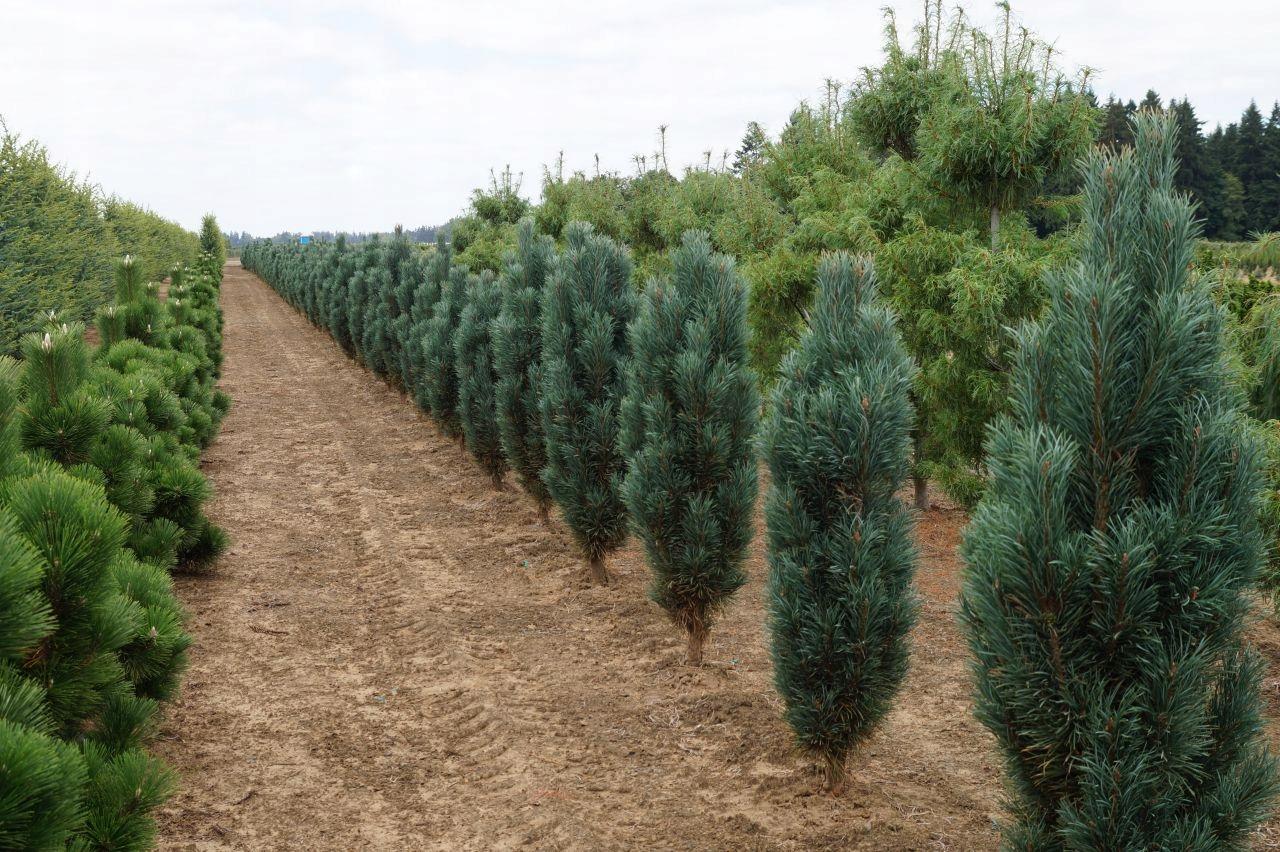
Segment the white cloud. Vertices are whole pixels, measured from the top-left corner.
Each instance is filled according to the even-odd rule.
[[[321,0],[194,2],[187,0],[39,0],[0,0],[0,111],[11,128],[46,143],[54,157],[113,191],[194,227],[206,208],[217,212],[224,227],[269,234],[281,229],[364,229],[442,222],[465,206],[469,192],[506,163],[525,175],[525,190],[536,195],[542,167],[564,149],[568,167],[589,170],[598,152],[606,169],[629,170],[633,154],[653,151],[659,123],[669,125],[669,160],[680,165],[735,147],[748,119],[777,131],[798,99],[818,96],[824,78],[850,79],[860,66],[878,60],[882,26],[879,1],[653,0],[648,3],[574,0],[553,4],[392,0],[368,5]],[[1166,97],[1188,95],[1209,124],[1234,120],[1251,97],[1266,105],[1280,94],[1280,23],[1269,0],[1223,0],[1211,9],[1183,2],[1037,2],[1017,7],[1026,24],[1055,40],[1068,61],[1099,68],[1096,89],[1138,99],[1151,86]],[[904,21],[919,12],[916,3],[897,3]],[[969,4],[980,19],[992,17],[990,7]]]

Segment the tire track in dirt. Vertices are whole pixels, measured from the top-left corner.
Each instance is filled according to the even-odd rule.
[[[367,374],[253,276],[230,264],[223,287],[226,361],[223,382],[235,405],[205,463],[217,491],[211,510],[234,544],[211,576],[178,579],[179,592],[192,614],[192,668],[162,733],[159,751],[182,775],[180,790],[161,817],[162,849],[984,849],[993,847],[997,764],[968,709],[964,654],[952,621],[955,519],[939,512],[938,541],[924,543],[926,620],[917,633],[916,663],[897,711],[855,764],[850,793],[840,800],[821,795],[806,762],[794,754],[773,693],[763,627],[763,559],[758,545],[749,566],[752,580],[712,637],[708,667],[683,667],[683,643],[644,596],[645,564],[633,545],[612,561],[617,583],[609,589],[590,588],[563,526],[542,527],[532,504],[514,488],[495,493],[484,474],[402,396]]]

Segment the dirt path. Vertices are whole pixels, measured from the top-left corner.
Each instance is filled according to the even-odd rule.
[[[999,769],[988,739],[970,716],[963,648],[953,618],[958,515],[932,511],[922,529],[924,607],[909,682],[887,726],[853,763],[851,788],[839,800],[817,793],[818,780],[794,753],[773,691],[763,629],[763,562],[758,545],[750,569],[753,579],[712,637],[707,668],[683,667],[683,642],[644,595],[645,562],[634,546],[614,559],[615,587],[591,588],[562,525],[543,529],[530,502],[514,488],[494,493],[483,474],[403,398],[362,371],[256,278],[232,264],[224,281],[226,387],[236,404],[205,464],[218,492],[212,510],[235,542],[213,576],[180,579],[179,592],[192,613],[193,664],[157,748],[182,773],[180,789],[162,816],[161,846],[167,849],[993,849]]]

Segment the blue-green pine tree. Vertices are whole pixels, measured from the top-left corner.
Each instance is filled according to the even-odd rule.
[[[808,331],[782,364],[762,432],[763,452],[772,476],[766,504],[769,567],[768,611],[776,686],[784,701],[786,718],[802,750],[821,760],[829,789],[841,790],[848,756],[883,720],[905,676],[909,654],[908,636],[918,607],[911,583],[917,559],[912,537],[914,519],[898,493],[909,472],[913,410],[909,397],[914,367],[897,333],[893,314],[879,301],[871,262],[839,253],[825,257],[819,267],[816,298]]]
[[[419,408],[426,413],[431,413],[431,390],[433,386],[427,356],[426,339],[430,330],[430,325],[449,275],[452,261],[452,248],[442,237],[438,237],[435,251],[425,263],[424,275],[415,292],[409,318],[409,341],[406,345],[413,377],[413,397]]]
[[[455,366],[458,382],[458,413],[466,447],[489,475],[495,488],[501,489],[504,475],[508,467],[499,436],[495,395],[497,378],[494,368],[494,358],[491,328],[501,303],[501,291],[493,273],[487,269],[471,278],[455,336]]]
[[[542,391],[540,405],[548,460],[543,479],[588,562],[593,580],[606,585],[610,579],[603,559],[627,538],[627,512],[620,494],[625,465],[619,442],[619,409],[624,389],[624,371],[628,352],[627,328],[634,311],[630,258],[619,245],[580,222],[566,226],[566,246],[548,283],[543,299],[542,328]]]
[[[1197,230],[1190,200],[1174,192],[1174,125],[1163,117],[1144,113],[1135,119],[1135,150],[1094,152],[1084,167],[1083,235],[1078,262],[1045,278],[1052,301],[1041,319],[1021,330],[1012,383],[1011,413],[992,424],[987,446],[992,482],[965,535],[962,617],[974,657],[976,716],[997,736],[1011,795],[1005,845],[1028,849],[1246,849],[1251,832],[1267,816],[1275,790],[1275,766],[1263,738],[1259,690],[1262,662],[1243,640],[1251,590],[1263,553],[1257,520],[1258,449],[1245,427],[1242,394],[1227,378],[1223,317],[1205,284],[1190,273]]]
[[[701,665],[705,640],[717,614],[748,579],[742,565],[753,533],[752,515],[757,493],[755,438],[760,403],[756,378],[749,365],[745,283],[729,257],[715,253],[705,232],[688,231],[671,255],[671,275],[648,282],[630,330],[630,358],[621,412],[623,452],[629,463],[622,494],[631,514],[632,528],[644,544],[652,575],[649,594],[687,635],[689,664]]]
[[[454,339],[466,297],[467,284],[471,275],[466,265],[455,265],[450,268],[448,276],[442,284],[439,298],[436,302],[422,338],[422,359],[424,367],[421,378],[422,392],[429,404],[430,411],[446,435],[462,440],[462,431],[458,411],[458,386],[455,359]]]
[[[535,499],[545,523],[551,503],[551,496],[541,476],[547,460],[539,403],[541,388],[542,328],[542,297],[555,261],[555,247],[550,237],[537,235],[532,220],[527,218],[519,223],[517,249],[507,257],[501,277],[501,308],[493,328],[494,363],[497,376],[497,416],[503,451],[525,490]]]

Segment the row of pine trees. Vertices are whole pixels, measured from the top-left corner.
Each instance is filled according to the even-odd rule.
[[[343,243],[306,247],[257,242],[245,248],[242,259],[367,367],[404,390],[469,452],[500,489],[509,469],[535,501],[544,520],[556,505],[598,584],[609,584],[607,557],[633,533],[643,542],[651,571],[650,595],[688,639],[687,661],[700,665],[714,620],[747,580],[743,566],[754,531],[759,444],[773,471],[767,514],[772,570],[771,619],[779,683],[801,745],[824,760],[833,785],[839,785],[848,752],[884,717],[907,669],[907,634],[914,622],[912,516],[896,495],[909,469],[912,364],[901,345],[891,313],[880,303],[870,263],[835,253],[822,266],[813,329],[784,369],[762,429],[757,378],[749,366],[745,284],[732,259],[714,251],[706,234],[690,230],[670,256],[670,273],[653,278],[637,293],[630,256],[621,245],[580,222],[568,226],[562,249],[526,220],[499,276],[454,264],[449,244],[440,241],[431,255],[415,251],[401,235],[352,250]],[[816,559],[832,567],[821,574],[809,570]],[[855,560],[864,566],[856,576],[846,570]]]
[[[910,470],[913,364],[878,293],[872,262],[835,252],[822,261],[806,329],[783,363],[763,418],[747,358],[745,288],[731,258],[715,253],[704,233],[688,232],[662,274],[636,292],[627,250],[581,223],[569,226],[559,247],[526,221],[499,277],[452,264],[449,245],[418,255],[401,238],[362,247],[251,245],[244,261],[369,368],[402,387],[499,482],[509,466],[543,509],[557,505],[598,581],[607,582],[606,556],[633,531],[644,544],[652,576],[650,595],[688,635],[690,662],[697,662],[716,615],[746,581],[743,564],[752,534],[758,451],[767,465],[768,610],[776,684],[799,745],[822,762],[830,786],[839,788],[850,755],[889,711],[909,663],[909,633],[915,621],[913,515],[900,494]],[[1082,170],[1085,205],[1081,250],[1074,262],[1046,277],[1052,300],[1041,318],[1019,329],[1009,408],[988,430],[990,485],[965,536],[961,616],[973,655],[977,716],[995,735],[1005,758],[1010,810],[1004,836],[1012,849],[1235,849],[1267,815],[1276,792],[1276,770],[1262,737],[1259,660],[1243,639],[1250,594],[1266,547],[1258,523],[1261,451],[1229,367],[1224,313],[1190,263],[1197,232],[1192,203],[1174,188],[1174,122],[1146,113],[1131,125],[1136,150],[1095,150]]]
[[[194,265],[173,267],[166,300],[130,255],[116,264],[114,300],[96,313],[97,348],[86,342],[84,325],[47,314],[43,329],[22,338],[20,359],[0,355],[0,849],[150,849],[154,841],[154,811],[173,789],[172,773],[145,749],[163,705],[176,691],[191,642],[169,572],[206,567],[225,546],[226,536],[202,511],[211,490],[198,466],[201,451],[213,438],[230,402],[215,386],[221,365],[222,314],[217,303],[223,263],[220,234],[209,216],[202,251]]]

